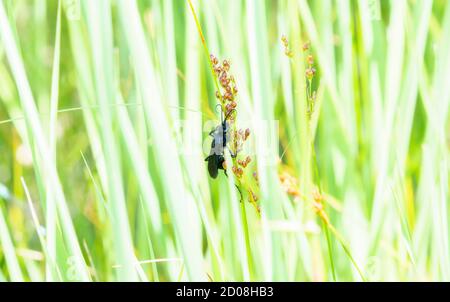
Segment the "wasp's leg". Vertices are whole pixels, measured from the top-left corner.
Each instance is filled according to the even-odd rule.
[[[229,152],[230,152],[230,156],[233,158],[236,158],[238,153],[239,152],[233,153],[230,148],[228,148]]]
[[[240,202],[244,201],[243,200],[243,196],[242,193],[240,189],[237,185],[235,185],[240,195]]]

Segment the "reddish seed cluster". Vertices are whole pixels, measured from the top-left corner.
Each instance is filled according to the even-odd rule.
[[[246,168],[249,163],[251,162],[251,159],[248,155],[245,160],[239,160],[237,161],[239,165],[243,167],[244,168]]]
[[[282,186],[286,192],[288,194],[297,197],[301,196],[300,191],[297,183],[297,179],[288,173],[287,172],[283,172],[279,177]]]
[[[316,74],[316,70],[314,66],[314,58],[312,54],[308,54],[305,61],[307,66],[305,72],[305,76],[307,80],[307,86],[308,84],[307,91],[308,106],[307,110],[308,116],[311,116],[312,112],[314,111],[314,107],[316,99],[316,91],[312,91],[312,81]],[[303,51],[308,52],[309,52],[310,48],[310,42],[306,42],[303,47]]]
[[[228,115],[237,107],[236,99],[238,92],[237,86],[234,77],[231,75],[229,75],[230,66],[230,62],[228,60],[224,60],[221,65],[218,60],[212,53],[210,56],[211,62],[213,66],[214,71],[218,78],[221,87],[223,88],[224,92],[216,91],[216,96],[222,103],[225,107],[225,114]],[[230,121],[234,119],[234,116],[229,116]]]
[[[250,129],[247,128],[245,131],[242,129],[237,130],[239,131],[233,131],[233,148],[236,153],[241,151],[244,143],[248,138],[250,134]]]
[[[248,138],[250,134],[250,130],[248,129],[247,128],[244,132],[241,128],[239,131],[233,131],[233,151],[236,153],[240,152],[242,149],[243,144]],[[233,173],[239,178],[241,178],[245,169],[251,161],[251,159],[248,155],[244,160],[240,159],[237,160],[237,166],[233,166],[232,169]]]
[[[313,202],[313,208],[317,215],[322,219],[328,224],[330,223],[329,220],[327,213],[325,211],[323,203],[325,201],[324,197],[317,188],[312,192]]]
[[[235,79],[230,73],[230,61],[225,60],[220,63],[217,57],[212,54],[211,53],[210,58],[214,72],[217,77],[220,86],[218,91],[216,91],[216,97],[222,106],[225,115],[230,123],[233,123],[233,127],[231,127],[231,139],[229,143],[229,146],[232,153],[238,155],[242,149],[244,144],[248,139],[250,135],[250,129],[236,129],[235,119],[237,114],[233,114],[237,106],[237,99],[238,91]],[[234,160],[231,169],[236,178],[242,180],[245,170],[252,160],[251,160],[250,156],[246,156],[245,159],[238,159]],[[249,200],[259,209],[256,204],[258,199],[256,194],[251,190],[249,191]],[[224,161],[223,167],[226,171],[228,169],[227,165]]]
[[[258,196],[253,192],[254,191],[250,189],[248,190],[249,196],[249,200],[255,207],[259,214],[261,213],[261,208],[257,205],[257,201],[259,200]]]
[[[316,72],[316,70],[313,66],[314,62],[314,59],[312,55],[308,55],[306,59],[306,63],[308,64],[308,68],[306,70],[306,76],[309,81],[311,81],[313,78]]]
[[[250,129],[247,128],[245,131],[244,136],[244,140],[247,140],[250,134]]]
[[[284,48],[285,55],[291,58],[295,55],[294,54],[292,50],[290,48],[288,40],[286,36],[284,34],[281,38],[281,41]],[[310,43],[309,41],[305,43],[304,43],[302,47],[302,50],[305,52],[309,50],[310,48]]]
[[[324,197],[323,196],[317,188],[315,188],[312,193],[312,194],[314,201],[320,204],[324,201]]]
[[[243,169],[241,167],[233,166],[232,169],[233,173],[237,176],[235,177],[241,178],[243,174]]]
[[[309,68],[307,68],[306,71],[306,76],[308,80],[312,80],[316,72],[315,68],[311,67]]]
[[[305,43],[304,42],[302,49],[304,51],[308,51],[310,47],[310,42],[309,41]]]
[[[282,43],[284,47],[285,55],[291,58],[293,57],[293,53],[290,49],[289,47],[289,43],[285,35],[284,34],[281,38]]]

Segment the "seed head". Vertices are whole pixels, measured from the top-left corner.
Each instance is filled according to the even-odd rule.
[[[227,72],[229,71],[230,67],[230,62],[228,60],[224,60],[222,64],[223,68],[224,71]]]
[[[305,51],[308,51],[310,47],[310,42],[309,41],[305,43],[304,43],[302,48],[304,52]]]
[[[287,47],[288,46],[288,42],[286,36],[284,35],[282,35],[281,40],[284,46]]]
[[[223,99],[228,101],[232,101],[233,97],[232,93],[231,93],[227,91],[227,92],[224,93],[223,98]]]
[[[247,140],[250,134],[250,130],[248,127],[245,131],[244,136],[244,140]]]
[[[315,68],[311,67],[309,68],[307,68],[306,71],[306,76],[308,80],[312,80],[312,79],[314,76],[316,72]]]
[[[237,160],[238,164],[241,166],[245,168],[245,161],[241,160]]]
[[[312,66],[314,63],[314,57],[312,55],[308,55],[306,60],[309,65]]]
[[[240,167],[234,166],[232,168],[233,173],[237,176],[235,177],[241,178],[243,174],[243,170]]]
[[[217,65],[219,62],[217,58],[212,54],[210,54],[210,59],[213,65]]]
[[[284,51],[285,55],[291,58],[293,57],[293,53],[290,49],[289,47],[289,43],[285,35],[284,34],[281,38],[282,43],[284,47]]]
[[[318,191],[320,190],[317,190],[317,188],[313,190],[312,194],[314,201],[321,204],[322,203],[324,199],[323,195]]]
[[[290,195],[296,197],[301,196],[300,191],[297,183],[297,179],[288,173],[287,172],[283,172],[283,173],[279,175],[279,178],[282,186],[288,195]]]

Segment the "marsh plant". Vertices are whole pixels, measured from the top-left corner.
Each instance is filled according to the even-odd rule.
[[[282,0],[278,1],[134,0],[71,0],[25,1],[1,0],[0,5],[0,281],[450,281],[449,171],[450,37],[450,2],[445,0]],[[226,143],[216,178],[212,178],[206,161],[214,138],[208,135],[225,121]]]

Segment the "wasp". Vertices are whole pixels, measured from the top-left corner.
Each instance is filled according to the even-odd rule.
[[[229,130],[230,126],[228,122],[229,117],[236,111],[234,109],[227,113],[224,119],[223,112],[221,104],[219,104],[215,107],[220,106],[221,112],[221,124],[211,131],[209,134],[213,139],[211,145],[211,150],[209,156],[204,160],[208,162],[208,170],[209,174],[213,179],[217,178],[219,170],[224,170],[225,175],[227,176],[226,167],[224,166],[225,160],[224,153],[228,143],[229,139]],[[233,158],[235,158],[237,154],[233,154],[230,149],[230,153]]]

